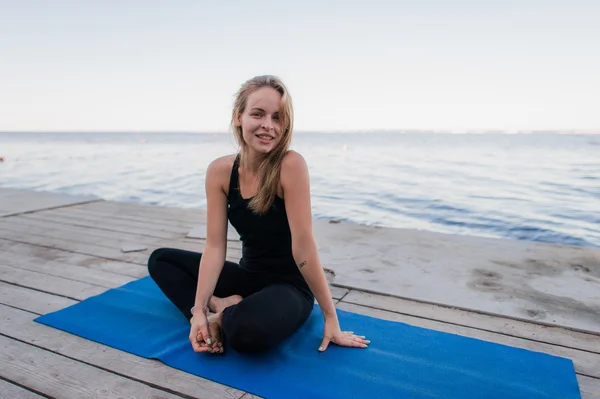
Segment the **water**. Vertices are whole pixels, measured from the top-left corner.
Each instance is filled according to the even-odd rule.
[[[572,245],[600,247],[600,136],[547,134],[521,135],[488,134],[484,135],[363,133],[349,134],[298,133],[292,147],[304,155],[310,168],[313,216],[322,219],[337,219],[361,224],[426,230],[447,233],[537,241]],[[6,159],[0,166],[0,186],[96,196],[109,200],[126,201],[201,209],[205,208],[204,181],[206,167],[212,159],[236,151],[235,141],[229,134],[150,134],[0,133],[0,156]]]

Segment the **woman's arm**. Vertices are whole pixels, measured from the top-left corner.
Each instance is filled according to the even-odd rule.
[[[223,157],[216,160],[211,163],[207,169],[205,186],[207,201],[207,235],[205,249],[201,258],[194,308],[206,311],[208,306],[209,301],[213,294],[219,276],[225,263],[227,242],[227,197],[223,189],[223,176],[227,175],[227,158]]]
[[[226,161],[223,157],[212,162],[207,169],[205,187],[207,199],[207,236],[205,248],[201,258],[194,305],[192,309],[192,315],[189,339],[195,352],[205,352],[212,351],[213,340],[208,329],[208,303],[214,291],[217,281],[225,262],[227,237],[227,199],[222,187],[223,175],[226,168]]]
[[[303,276],[317,300],[325,317],[324,336],[319,350],[324,351],[330,342],[343,346],[366,348],[370,342],[366,340],[364,336],[357,336],[350,332],[342,332],[339,323],[335,307],[324,272],[319,260],[316,243],[312,231],[312,222],[309,175],[306,163],[302,156],[291,150],[284,159],[280,176],[280,180],[284,191],[285,204],[291,231],[293,256]]]
[[[318,256],[317,246],[312,231],[312,219],[310,193],[310,186],[308,168],[303,156],[291,150],[284,159],[280,176],[280,180],[283,188],[287,213],[291,231],[293,256],[299,269],[317,300],[325,317],[329,319],[337,319],[337,315],[326,277]]]

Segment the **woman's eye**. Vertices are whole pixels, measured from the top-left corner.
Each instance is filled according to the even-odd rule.
[[[279,120],[279,116],[277,115],[273,117],[273,119],[278,121]]]

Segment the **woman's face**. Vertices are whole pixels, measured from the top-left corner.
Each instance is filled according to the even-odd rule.
[[[281,139],[281,132],[282,128],[279,116],[281,99],[281,94],[273,88],[269,87],[263,87],[254,91],[248,96],[245,110],[235,121],[235,126],[241,127],[244,141],[252,151],[257,154],[267,153],[275,148]]]

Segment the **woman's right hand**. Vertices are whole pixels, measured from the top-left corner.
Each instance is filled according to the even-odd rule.
[[[191,326],[189,338],[195,352],[209,352],[212,348],[212,341],[209,333],[207,315],[200,311],[193,315],[192,319],[190,320]]]

